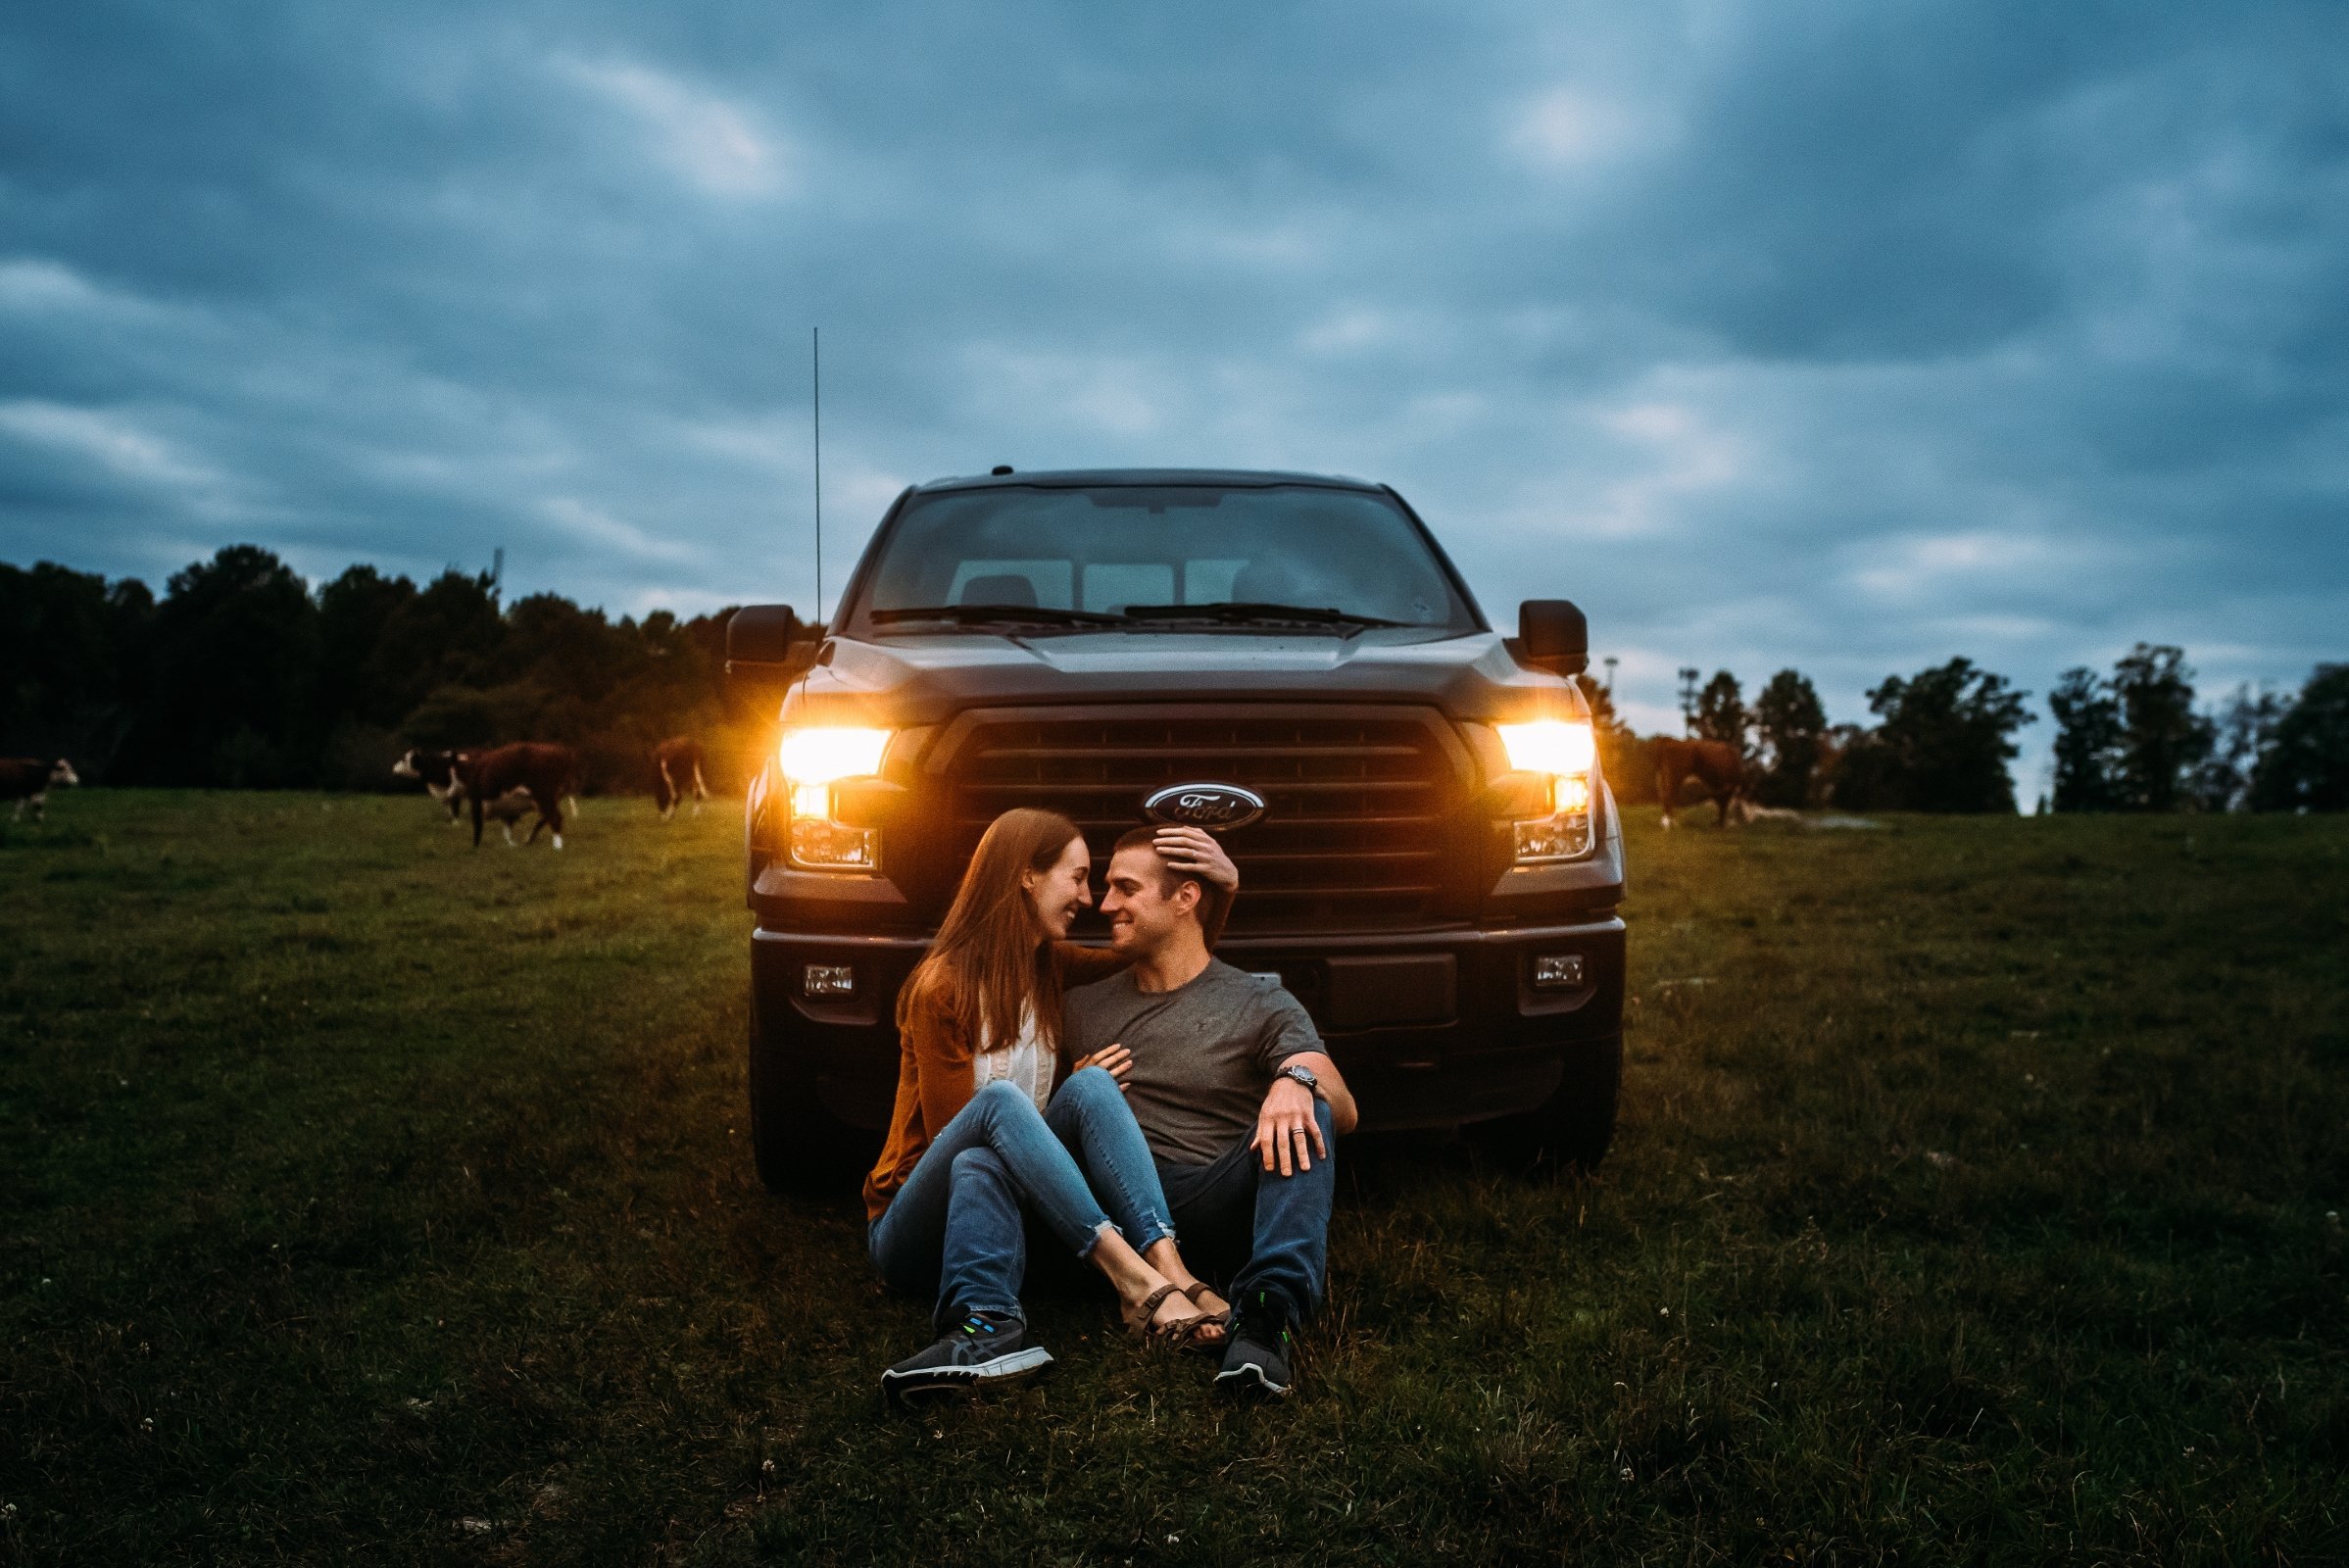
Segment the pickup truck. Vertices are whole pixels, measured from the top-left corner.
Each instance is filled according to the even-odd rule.
[[[770,1187],[829,1184],[872,1152],[889,1115],[898,1068],[896,993],[928,945],[985,825],[1010,807],[1051,807],[1081,824],[1101,875],[1116,836],[1152,819],[1217,830],[1244,877],[1218,956],[1282,982],[1305,1004],[1356,1095],[1366,1130],[1453,1126],[1511,1166],[1594,1165],[1611,1142],[1620,1077],[1626,933],[1620,821],[1597,761],[1588,705],[1574,680],[1589,661],[1585,616],[1567,600],[1526,600],[1516,639],[1496,635],[1425,523],[1391,487],[1345,478],[1252,470],[998,471],[907,488],[887,511],[820,636],[810,638],[783,606],[747,606],[728,623],[727,673],[780,722],[746,803],[747,899],[752,913],[749,1080],[756,1165]]]

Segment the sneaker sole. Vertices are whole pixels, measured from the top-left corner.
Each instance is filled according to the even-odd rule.
[[[894,1400],[936,1395],[970,1395],[1022,1382],[1041,1374],[1052,1364],[1053,1357],[1042,1348],[1032,1347],[976,1365],[926,1369],[908,1373],[883,1372],[882,1389]]]
[[[1214,1380],[1214,1387],[1228,1393],[1277,1398],[1287,1397],[1292,1386],[1274,1382],[1261,1366],[1249,1361],[1238,1367],[1221,1371]]]

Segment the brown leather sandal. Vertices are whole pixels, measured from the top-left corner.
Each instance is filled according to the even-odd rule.
[[[1120,1311],[1130,1334],[1157,1348],[1179,1349],[1195,1346],[1197,1333],[1210,1321],[1210,1315],[1203,1313],[1166,1323],[1153,1322],[1153,1317],[1159,1305],[1169,1297],[1180,1293],[1180,1288],[1170,1283],[1153,1292],[1142,1301]]]
[[[1201,1295],[1211,1293],[1211,1288],[1205,1281],[1196,1281],[1183,1292],[1194,1305],[1200,1307],[1201,1315],[1187,1326],[1189,1330],[1186,1342],[1190,1348],[1210,1350],[1220,1350],[1227,1343],[1234,1310],[1228,1303],[1220,1309],[1207,1309],[1200,1299]],[[1222,1329],[1224,1333],[1211,1340],[1199,1338],[1201,1332],[1210,1328]]]
[[[1129,1333],[1135,1338],[1149,1340],[1157,1338],[1162,1331],[1153,1328],[1152,1320],[1158,1307],[1168,1297],[1179,1293],[1180,1288],[1171,1282],[1160,1287],[1140,1301],[1121,1305],[1121,1318]],[[1185,1324],[1179,1326],[1188,1327],[1188,1319]]]

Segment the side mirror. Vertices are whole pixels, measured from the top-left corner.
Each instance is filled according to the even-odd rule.
[[[1573,602],[1564,600],[1527,600],[1520,604],[1520,633],[1514,653],[1521,663],[1568,678],[1583,673],[1589,665],[1589,635],[1586,615]]]
[[[821,629],[803,625],[788,605],[756,605],[740,608],[727,622],[725,673],[730,683],[755,687],[782,686],[811,667],[821,644]]]

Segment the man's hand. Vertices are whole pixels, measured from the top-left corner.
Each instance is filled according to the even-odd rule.
[[[1202,829],[1192,826],[1160,827],[1154,835],[1153,848],[1171,869],[1199,877],[1229,893],[1237,890],[1240,882],[1240,871],[1215,838]]]
[[[1312,1152],[1328,1158],[1315,1112],[1316,1097],[1295,1079],[1277,1077],[1264,1100],[1250,1147],[1259,1152],[1265,1170],[1286,1176],[1311,1167]]]
[[[1132,1060],[1130,1052],[1120,1044],[1113,1044],[1072,1063],[1072,1072],[1096,1065],[1109,1072],[1122,1092],[1130,1093],[1130,1085],[1127,1080]]]

